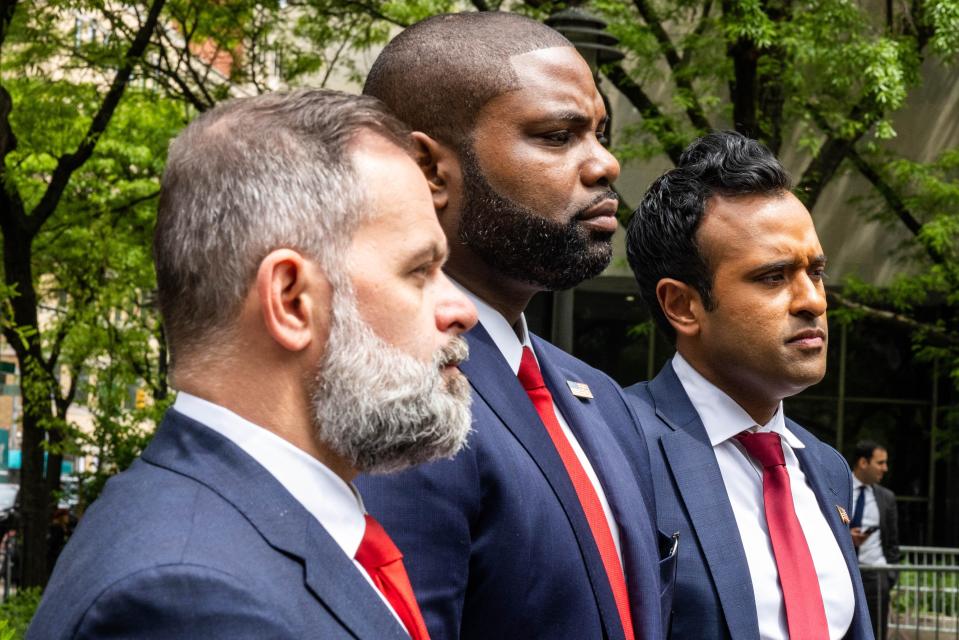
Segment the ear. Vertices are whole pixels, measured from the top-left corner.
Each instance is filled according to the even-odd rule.
[[[663,278],[657,283],[656,292],[658,301],[664,314],[679,336],[692,337],[700,332],[699,314],[703,309],[698,292],[688,284],[671,278]]]
[[[452,149],[423,132],[415,131],[411,135],[414,147],[414,158],[427,179],[433,198],[434,207],[439,215],[446,208],[449,203],[451,182],[457,185],[460,172],[458,155]]]
[[[291,249],[278,249],[268,254],[261,262],[256,274],[255,285],[262,319],[267,332],[278,345],[290,351],[299,352],[309,347],[316,339],[317,335],[326,335],[331,305],[331,287],[318,265]]]

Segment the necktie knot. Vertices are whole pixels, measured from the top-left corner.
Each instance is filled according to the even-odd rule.
[[[523,352],[519,370],[517,376],[520,382],[526,391],[535,390],[546,387],[541,372],[532,350],[528,347],[523,347]]]
[[[785,460],[780,435],[774,432],[745,432],[735,436],[750,455],[765,468],[785,465]]]
[[[369,571],[380,568],[402,559],[402,554],[392,541],[381,525],[370,515],[365,516],[366,525],[365,532],[355,556],[356,560]]]

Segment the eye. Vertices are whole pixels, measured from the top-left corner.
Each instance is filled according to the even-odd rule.
[[[782,284],[785,280],[785,274],[781,271],[776,271],[770,272],[758,276],[757,281],[765,284],[774,285]]]
[[[544,140],[556,146],[560,146],[569,142],[572,137],[572,133],[567,130],[562,130],[560,131],[556,131],[543,134],[540,137]]]
[[[820,267],[814,269],[810,271],[809,275],[812,280],[816,281],[821,281],[827,279],[828,277],[824,267]]]
[[[605,131],[601,130],[596,132],[596,137],[598,141],[602,146],[607,147],[609,146],[609,140],[605,134]]]
[[[432,263],[426,263],[416,267],[410,272],[412,276],[424,277],[428,276],[431,271],[433,266]]]

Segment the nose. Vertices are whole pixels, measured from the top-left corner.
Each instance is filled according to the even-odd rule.
[[[814,317],[822,316],[827,311],[827,301],[824,286],[821,279],[814,278],[809,274],[804,272],[795,279],[791,309],[792,315],[808,315]]]
[[[582,167],[582,181],[588,187],[592,187],[598,184],[606,186],[614,182],[620,176],[620,164],[607,148],[597,139],[591,137],[592,141],[589,145],[589,155]]]
[[[478,318],[476,307],[450,280],[445,274],[440,273],[439,288],[435,314],[437,327],[441,332],[456,335],[462,334],[476,325]]]

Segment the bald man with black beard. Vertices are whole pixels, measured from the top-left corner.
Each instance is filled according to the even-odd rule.
[[[414,129],[418,161],[430,185],[437,214],[451,249],[445,271],[477,306],[480,324],[467,335],[471,357],[461,367],[473,390],[473,433],[465,450],[452,459],[393,476],[359,480],[368,509],[380,519],[404,554],[432,640],[451,638],[651,639],[664,637],[670,604],[674,545],[656,531],[647,450],[620,389],[611,379],[529,332],[523,312],[535,292],[567,289],[598,274],[609,264],[618,203],[612,187],[620,166],[604,146],[605,109],[588,65],[563,36],[539,23],[514,14],[494,12],[441,15],[416,24],[392,40],[375,62],[363,92],[380,98]]]

